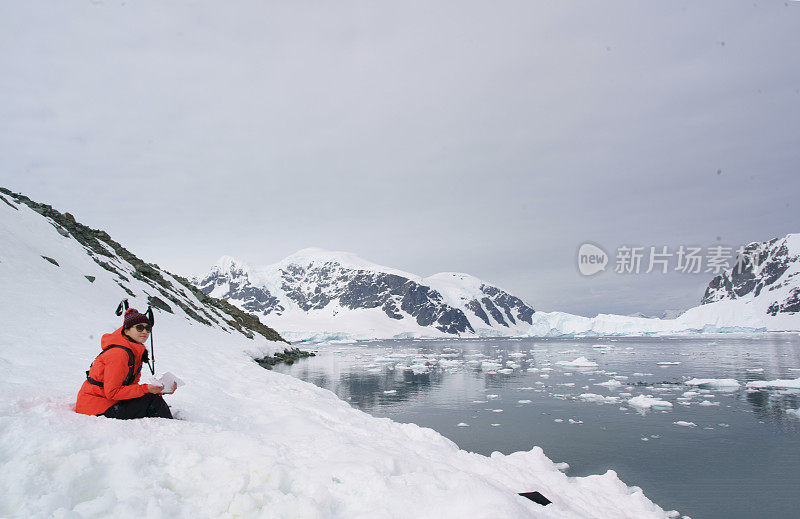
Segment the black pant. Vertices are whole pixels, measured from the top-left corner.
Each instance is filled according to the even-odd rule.
[[[132,399],[121,400],[107,410],[101,415],[109,418],[122,419],[132,419],[150,417],[173,418],[171,411],[161,395],[148,393],[140,397]]]

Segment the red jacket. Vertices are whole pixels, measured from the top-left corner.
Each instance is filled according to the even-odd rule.
[[[145,346],[129,340],[122,332],[122,326],[113,333],[103,335],[101,341],[101,347],[104,351],[113,345],[123,346],[131,349],[134,355],[134,370],[137,374],[131,385],[121,385],[129,373],[127,352],[120,348],[114,348],[96,358],[89,370],[89,376],[96,381],[103,383],[103,388],[84,381],[79,391],[76,404],[76,412],[89,415],[98,415],[103,413],[120,400],[131,399],[140,397],[147,393],[147,384],[139,384],[142,357],[145,351]]]

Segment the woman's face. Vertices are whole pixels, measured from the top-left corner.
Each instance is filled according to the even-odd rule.
[[[151,327],[147,324],[137,324],[125,330],[126,335],[132,339],[133,341],[138,343],[143,344],[149,336]]]

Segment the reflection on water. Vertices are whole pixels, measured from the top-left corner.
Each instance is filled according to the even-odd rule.
[[[491,451],[511,452],[541,446],[553,460],[569,462],[571,475],[583,475],[613,469],[628,483],[643,487],[647,495],[667,509],[674,508],[694,517],[748,517],[756,514],[774,517],[794,517],[795,474],[800,470],[800,418],[786,411],[800,408],[800,390],[792,389],[747,390],[746,382],[760,380],[800,378],[800,336],[773,334],[753,337],[651,337],[647,338],[420,340],[377,341],[320,346],[319,356],[276,369],[331,390],[354,406],[372,414],[433,428],[468,450],[490,455]],[[739,386],[686,385],[691,378],[736,380]]]

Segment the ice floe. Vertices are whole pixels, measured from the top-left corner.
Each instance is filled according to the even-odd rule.
[[[693,378],[684,382],[685,385],[696,386],[702,388],[737,388],[740,386],[739,382],[734,379],[723,379],[701,378]]]
[[[650,395],[639,395],[629,399],[628,404],[634,407],[642,409],[655,408],[669,408],[674,407],[672,403],[667,401],[658,399]]]
[[[600,403],[618,403],[620,398],[616,397],[608,397],[592,393],[582,393],[578,398],[587,402]]]
[[[747,388],[800,388],[800,378],[795,379],[782,379],[766,381],[752,381],[747,383]]]
[[[556,363],[559,365],[569,367],[597,367],[598,365],[597,363],[589,360],[585,357],[581,356],[572,361],[560,361]]]

